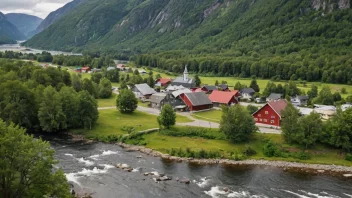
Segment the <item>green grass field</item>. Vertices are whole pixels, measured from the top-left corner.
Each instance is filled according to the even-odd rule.
[[[111,97],[107,99],[97,99],[98,103],[98,107],[111,107],[116,106],[116,100],[117,94],[113,93]]]
[[[221,115],[222,115],[222,111],[220,110],[213,109],[213,110],[206,111],[193,113],[192,116],[193,117],[197,119],[208,121],[220,123]]]
[[[254,149],[258,153],[255,155],[249,158],[256,159],[279,160],[288,161],[308,163],[323,164],[334,164],[339,165],[352,166],[352,162],[344,160],[343,156],[340,155],[340,150],[334,149],[330,149],[319,145],[313,150],[307,150],[312,155],[311,159],[307,160],[300,160],[293,158],[272,157],[270,158],[264,156],[263,151],[264,144],[265,144],[263,140],[269,139],[274,142],[281,145],[284,149],[293,150],[298,152],[301,148],[298,146],[291,146],[284,143],[280,135],[272,134],[264,134],[256,133],[250,142],[238,144],[233,144],[225,140],[212,140],[200,138],[182,137],[175,137],[163,135],[156,132],[151,134],[145,135],[143,136],[147,144],[146,147],[160,151],[165,153],[172,148],[176,149],[183,148],[181,149],[189,148],[192,150],[198,150],[202,149],[208,151],[218,151],[222,153],[225,157],[228,157],[230,153],[236,153],[241,154],[245,148],[245,147],[249,146]]]

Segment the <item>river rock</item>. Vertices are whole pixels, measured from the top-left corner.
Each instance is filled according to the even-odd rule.
[[[164,181],[171,180],[172,178],[167,176],[163,176],[159,178],[161,179],[159,180]]]
[[[226,187],[224,187],[223,190],[224,192],[228,192],[230,190]]]
[[[151,173],[147,172],[146,172],[142,175],[147,176]]]
[[[123,164],[119,163],[114,166],[117,168],[121,168],[121,165]]]
[[[177,176],[176,179],[177,183],[179,180],[179,178]]]
[[[347,177],[352,177],[352,174],[345,174],[342,176]]]
[[[190,180],[186,178],[179,180],[180,183],[190,184]]]
[[[165,174],[163,173],[159,173],[160,178],[161,177],[165,176]]]
[[[132,168],[130,166],[126,164],[123,164],[119,167],[122,169],[127,169]]]
[[[324,170],[317,170],[318,173],[324,173],[326,171]]]

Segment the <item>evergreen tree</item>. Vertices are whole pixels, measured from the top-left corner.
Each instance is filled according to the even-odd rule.
[[[257,129],[253,118],[245,108],[240,105],[230,106],[232,107],[223,106],[222,109],[222,115],[220,123],[220,131],[221,131],[227,136],[228,140],[234,143],[236,143],[248,141],[251,134],[255,132]]]
[[[200,87],[201,83],[201,81],[197,73],[194,77],[195,83],[197,87]]]
[[[119,109],[121,113],[131,113],[137,109],[138,101],[134,94],[131,90],[126,89],[122,89],[117,97],[116,102],[117,109]]]
[[[249,87],[253,89],[254,90],[256,91],[254,92],[260,92],[260,89],[258,84],[257,83],[256,79],[254,77],[251,82]]]
[[[219,84],[218,80],[215,81],[215,86],[218,86]]]
[[[176,121],[176,114],[171,105],[169,104],[167,104],[162,107],[161,112],[157,119],[160,124],[168,129],[172,126],[175,125]]]

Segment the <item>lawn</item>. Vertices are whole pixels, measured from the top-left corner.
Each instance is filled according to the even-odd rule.
[[[197,119],[208,121],[215,122],[219,123],[222,115],[222,111],[220,110],[213,109],[213,110],[206,111],[193,113],[192,116],[193,117]]]
[[[253,137],[251,141],[247,143],[235,144],[230,143],[226,140],[212,140],[201,138],[182,137],[178,137],[168,136],[157,133],[151,133],[153,134],[143,135],[144,139],[147,144],[146,147],[154,149],[165,153],[172,148],[176,149],[180,148],[184,149],[189,148],[192,150],[198,150],[202,149],[208,151],[218,151],[222,153],[226,158],[232,153],[236,153],[241,154],[246,147],[249,146],[254,149],[257,153],[257,154],[249,158],[256,159],[277,160],[300,162],[304,163],[327,164],[334,164],[339,165],[352,166],[352,162],[344,160],[344,158],[339,154],[341,150],[334,149],[330,149],[326,147],[319,145],[313,150],[308,150],[312,155],[311,159],[307,160],[300,160],[293,158],[271,157],[265,157],[263,153],[264,142],[263,140],[269,139],[274,142],[281,145],[283,148],[293,150],[299,151],[301,148],[298,146],[291,146],[283,143],[283,141],[280,135],[272,134],[264,134],[256,133]]]
[[[98,103],[98,107],[111,107],[116,106],[116,98],[117,94],[113,93],[111,97],[107,99],[97,99]]]
[[[135,131],[141,131],[154,128],[158,128],[158,124],[157,121],[156,116],[148,114],[138,111],[136,111],[131,114],[121,114],[118,110],[114,109],[110,109],[104,110],[99,111],[99,118],[96,124],[92,130],[84,130],[80,129],[71,131],[74,133],[80,133],[84,134],[89,137],[97,136],[118,135],[122,135],[127,133],[120,128],[126,126],[135,127]]]

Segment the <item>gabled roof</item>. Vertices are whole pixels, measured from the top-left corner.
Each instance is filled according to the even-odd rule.
[[[309,97],[305,95],[300,95],[302,96],[296,96],[297,99],[302,100],[308,100],[309,98]]]
[[[288,104],[286,100],[279,100],[277,101],[273,101],[268,103],[258,110],[251,115],[253,115],[262,110],[264,107],[269,106],[280,116],[281,119],[281,114],[283,110],[287,107],[287,103]]]
[[[192,91],[194,92],[203,92],[202,88],[197,88]]]
[[[234,98],[237,92],[236,93],[234,92],[227,92],[215,90],[209,95],[209,99],[214,103],[214,102],[217,103],[227,104],[232,100],[230,99]]]
[[[203,88],[205,88],[209,91],[212,91],[217,90],[217,87],[212,85],[204,85]]]
[[[174,91],[183,89],[187,89],[183,86],[181,85],[170,85],[165,89],[168,91]]]
[[[280,100],[276,101],[273,101],[268,103],[268,104],[281,118],[281,112],[286,108],[288,103],[287,102],[286,100]]]
[[[237,95],[239,92],[239,90],[231,90],[229,91],[235,95]]]
[[[255,90],[251,88],[244,88],[240,90],[241,93],[254,94],[255,92]]]
[[[193,92],[189,89],[185,88],[184,89],[180,89],[173,92],[172,93],[172,94],[175,98],[184,93],[191,93]]]
[[[172,79],[164,78],[160,78],[155,81],[157,82],[163,83],[167,83],[171,82]]]
[[[219,88],[223,90],[227,89],[228,87],[228,85],[226,84],[222,84],[218,85]]]
[[[87,70],[91,68],[89,67],[85,66],[81,68],[83,70]]]
[[[154,103],[158,103],[158,104],[163,100],[164,100],[167,95],[167,93],[155,93],[157,94],[153,94],[150,99],[150,102]]]
[[[150,95],[155,93],[157,92],[148,85],[149,84],[144,83],[143,84],[139,84],[135,85],[135,87],[141,94],[145,96],[146,95]]]
[[[193,106],[208,105],[212,104],[212,103],[204,92],[193,92],[189,93],[185,93],[185,95],[189,100],[192,104]]]
[[[180,83],[189,84],[193,84],[194,82],[194,80],[192,79],[186,79],[185,81],[184,77],[176,77],[173,81],[173,83]]]
[[[272,93],[266,98],[274,100],[278,100],[282,98],[282,94],[274,93]]]

